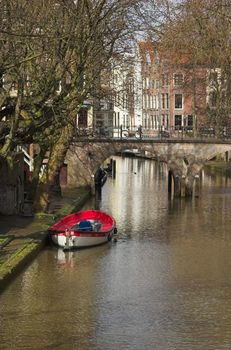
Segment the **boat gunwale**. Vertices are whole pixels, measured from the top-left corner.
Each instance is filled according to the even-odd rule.
[[[57,235],[64,236],[68,234],[70,236],[80,236],[84,234],[86,234],[86,236],[90,236],[94,234],[96,235],[98,234],[106,236],[108,234],[116,229],[116,223],[114,218],[109,214],[105,212],[98,210],[84,210],[86,211],[82,211],[70,214],[61,219],[53,225],[49,227],[48,232],[51,236]],[[77,224],[80,219],[81,222],[81,214],[84,214],[82,213],[87,213],[96,214],[96,218],[89,218],[85,217],[82,219],[101,221],[102,225],[101,229],[98,231],[93,230],[91,231],[74,230],[72,227]],[[75,223],[70,223],[71,227],[63,227],[62,229],[57,228],[57,229],[54,227],[61,225],[69,218],[74,217],[72,216],[76,216],[77,222]],[[102,229],[104,225],[106,226],[105,230]],[[103,218],[107,219],[104,223]],[[68,226],[68,223],[66,223],[66,225]],[[108,222],[108,219],[109,219],[110,222]],[[72,234],[69,232],[72,231]]]

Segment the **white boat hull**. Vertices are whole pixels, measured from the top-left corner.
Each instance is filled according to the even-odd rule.
[[[63,248],[71,249],[72,248],[80,248],[94,246],[100,245],[105,243],[111,241],[112,238],[114,233],[114,228],[112,231],[105,233],[92,232],[91,234],[87,233],[82,233],[79,235],[72,235],[58,234],[52,233],[51,236],[53,243]]]

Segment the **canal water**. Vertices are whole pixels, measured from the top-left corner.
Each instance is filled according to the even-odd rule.
[[[109,178],[103,188],[101,200],[87,202],[86,208],[100,208],[112,214],[117,222],[119,238],[117,243],[113,242],[103,246],[72,252],[65,252],[50,245],[33,262],[0,296],[0,350],[34,349],[87,350],[227,350],[231,348],[231,178],[224,174],[204,173],[202,196],[194,200],[179,200],[169,201],[167,191],[167,172],[164,164],[158,164],[152,161],[127,158],[116,158],[117,170],[116,180]]]

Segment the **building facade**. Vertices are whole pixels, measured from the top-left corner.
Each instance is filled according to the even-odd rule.
[[[139,49],[141,60],[142,92],[142,123],[144,132],[154,134],[158,134],[161,130],[178,131],[185,130],[191,132],[195,126],[203,123],[207,104],[206,102],[207,94],[206,90],[207,78],[207,70],[204,68],[191,69],[182,58],[181,62],[175,62],[173,57],[168,57],[164,56],[155,44],[151,42],[139,42]]]

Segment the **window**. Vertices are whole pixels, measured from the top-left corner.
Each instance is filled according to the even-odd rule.
[[[143,108],[147,107],[145,105],[146,99],[144,94],[143,97]]]
[[[175,115],[175,121],[174,126],[175,124],[175,130],[181,130],[182,122],[182,115]]]
[[[82,108],[79,112],[78,117],[78,127],[86,128],[87,126],[88,118],[88,114],[86,109]]]
[[[187,126],[191,128],[193,127],[193,116],[192,115],[188,115],[187,120]]]
[[[156,109],[160,108],[159,107],[159,97],[160,96],[156,95]]]
[[[156,49],[154,49],[154,60],[155,64],[158,64],[159,62],[159,57],[158,50]]]
[[[154,129],[158,129],[158,117],[156,114],[154,117]]]
[[[129,128],[129,119],[127,114],[126,117],[126,128]]]
[[[146,77],[146,88],[149,89],[149,77]]]
[[[149,108],[149,95],[147,93],[146,98],[146,108]]]
[[[148,115],[144,114],[144,128],[147,128],[147,116]]]
[[[182,94],[175,94],[175,109],[182,109],[183,107],[183,98]]]
[[[167,73],[163,73],[165,74],[162,74],[162,86],[168,86],[169,84],[168,74]]]
[[[145,54],[146,54],[146,62],[149,66],[151,63],[151,59],[150,54],[147,50]]]
[[[168,93],[162,93],[161,96],[161,105],[162,109],[168,109],[169,107],[169,98]]]
[[[181,86],[183,83],[183,74],[179,73],[180,74],[174,74],[174,86]]]
[[[124,114],[123,116],[123,122],[122,125],[124,129],[126,126],[126,118]]]
[[[165,95],[163,92],[161,95],[161,103],[162,109],[165,109]]]
[[[120,119],[120,112],[117,112],[117,125],[119,126],[121,124]]]
[[[160,121],[160,125],[162,130],[168,129],[169,125],[169,118],[168,114],[163,114],[162,116],[161,114]]]
[[[116,128],[117,125],[117,122],[116,113],[114,113],[113,118],[113,124]]]
[[[150,108],[153,109],[153,95],[150,95]]]
[[[165,128],[168,129],[169,127],[169,116],[167,113],[165,116]]]
[[[169,96],[167,92],[166,95],[166,109],[169,109]]]

